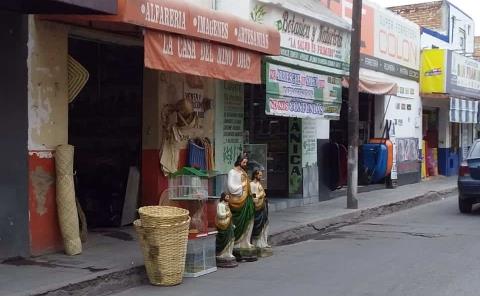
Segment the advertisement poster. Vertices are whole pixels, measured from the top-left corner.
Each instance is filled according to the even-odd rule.
[[[350,50],[350,33],[346,30],[341,29],[327,23],[295,12],[271,5],[266,5],[257,2],[251,14],[262,16],[260,21],[264,24],[273,26],[280,32],[281,38],[280,46],[281,48],[281,55],[287,57],[315,64],[327,66],[343,70],[348,70],[349,66]]]
[[[314,73],[273,64],[267,63],[266,91],[267,95],[266,113],[270,115],[301,118],[319,118],[338,119],[340,115],[341,103],[341,79],[336,77]]]
[[[233,167],[237,157],[243,152],[244,110],[244,99],[243,84],[227,81],[217,82],[222,86],[217,88],[218,91],[215,109],[216,110],[215,137],[215,158],[218,172],[227,173]]]
[[[420,27],[414,23],[378,5],[368,1],[363,1],[362,17],[361,50],[361,67],[364,68],[415,81],[419,81],[421,39],[420,41]],[[333,13],[351,23],[352,14],[353,0],[340,0],[336,1],[326,0],[320,0],[320,2],[330,9]]]

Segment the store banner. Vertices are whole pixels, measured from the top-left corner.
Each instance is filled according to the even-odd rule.
[[[469,123],[474,124],[478,123],[479,101],[468,100],[456,98],[450,98],[450,122],[461,123]]]
[[[257,84],[261,84],[261,55],[255,52],[235,47],[227,46],[217,43],[188,38],[182,35],[173,34],[150,30],[145,30],[144,39],[145,63],[145,67],[158,70],[189,74],[214,78],[224,80],[229,80],[247,83]]]
[[[364,68],[415,81],[419,81],[420,57],[421,42],[420,37],[420,27],[414,23],[396,14],[377,4],[364,0],[362,9],[361,56],[361,67]],[[326,0],[320,0],[329,10],[351,23],[353,0],[340,0],[336,1]]]
[[[477,61],[471,58],[466,57],[458,53],[451,51],[447,51],[447,63],[449,67],[446,83],[446,92],[452,95],[459,96],[463,96],[471,98],[480,98],[480,62]]]
[[[422,51],[421,62],[421,74],[420,81],[421,93],[446,93],[446,87],[445,89],[447,73],[446,55],[446,51],[442,49],[430,49]]]
[[[342,70],[348,70],[349,68],[351,34],[348,30],[342,29],[332,24],[285,9],[276,5],[272,5],[256,2],[251,15],[260,15],[262,23],[276,27],[280,34],[280,44],[281,50],[280,55],[297,60],[314,64],[325,66]]]
[[[286,117],[307,118],[317,118],[338,119],[340,115],[341,103],[341,91],[342,93],[341,79],[336,77],[309,72],[275,64],[266,63],[266,91],[267,95],[266,110],[266,114]]]
[[[426,93],[435,94],[433,93],[448,94],[454,96],[472,98],[480,98],[480,62],[464,56],[453,51],[442,49],[429,49],[423,50],[421,60],[422,60],[421,75],[421,92]]]

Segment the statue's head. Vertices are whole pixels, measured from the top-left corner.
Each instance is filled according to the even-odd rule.
[[[238,156],[236,161],[234,165],[237,167],[239,166],[246,171],[247,169],[248,160],[247,155],[246,153],[243,153]]]
[[[263,174],[261,170],[257,169],[255,169],[252,175],[252,180],[261,181],[263,177]]]
[[[228,202],[230,200],[230,196],[224,192],[221,194],[220,201],[220,202],[224,202],[222,201]]]

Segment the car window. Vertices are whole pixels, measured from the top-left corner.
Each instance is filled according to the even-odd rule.
[[[479,142],[475,142],[477,143],[474,143],[474,145],[471,149],[471,151],[469,155],[469,158],[480,158],[480,144]]]

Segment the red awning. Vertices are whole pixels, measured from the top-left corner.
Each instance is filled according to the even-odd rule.
[[[138,26],[144,29],[145,57],[145,66],[150,68],[211,77],[219,79],[253,83],[261,83],[261,55],[278,55],[280,51],[280,34],[275,28],[262,25],[225,13],[193,5],[177,0],[118,0],[118,15],[109,16],[89,15],[47,16],[46,19],[110,29],[118,25],[124,31],[135,32],[125,28],[125,24]]]

